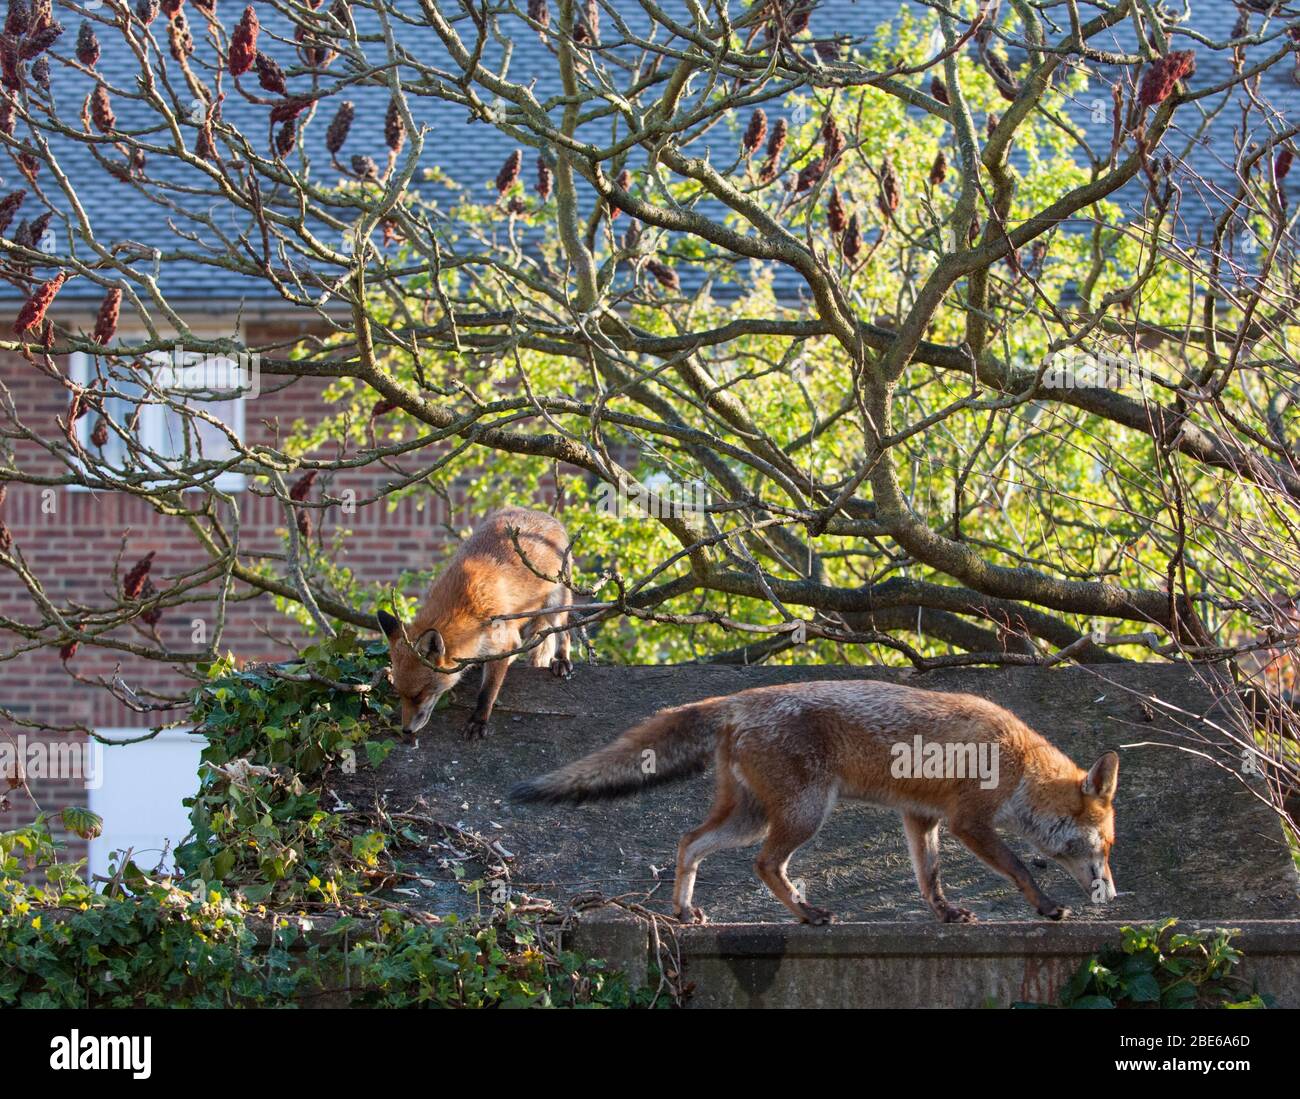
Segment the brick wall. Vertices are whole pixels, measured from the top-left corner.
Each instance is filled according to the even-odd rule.
[[[95,606],[108,603],[114,559],[121,553],[120,575],[149,550],[156,551],[151,577],[158,586],[202,565],[208,557],[181,520],[160,515],[135,496],[10,484],[3,517],[33,574],[41,579],[56,606],[79,600]],[[0,663],[0,700],[18,715],[41,725],[85,724],[96,728],[152,725],[183,716],[184,711],[138,715],[93,683],[100,677],[111,678],[116,671],[137,691],[173,694],[189,682],[173,668],[118,651],[82,646],[65,669],[56,648],[41,647]],[[313,538],[329,540],[340,524],[351,531],[342,560],[363,580],[393,579],[403,569],[425,567],[447,540],[445,507],[428,496],[423,509],[409,499],[390,511],[387,503],[359,504],[392,475],[378,468],[333,480],[331,496],[347,487],[357,492],[358,508],[350,515],[313,510]],[[297,639],[294,628],[265,596],[229,605],[221,647],[247,660],[286,658]],[[323,383],[305,378],[280,389],[278,379],[245,407],[245,439],[270,443],[278,428],[283,436],[299,418],[310,423],[330,413],[320,398]],[[55,417],[66,414],[67,394],[17,356],[0,356],[0,377],[25,422],[41,432],[55,431]],[[241,540],[246,554],[281,548],[285,516],[280,503],[245,492],[240,494]],[[0,617],[26,622],[35,621],[32,600],[12,572],[0,569]],[[189,606],[166,610],[158,628],[162,639],[175,648],[192,649],[193,620],[205,610]],[[31,784],[44,810],[86,802],[86,792],[78,781],[34,780]],[[29,443],[16,444],[21,469],[41,468],[56,476],[61,466]],[[9,811],[0,814],[0,830],[29,821],[34,811],[25,796],[17,794]],[[246,335],[250,345],[291,332],[249,324]],[[69,736],[39,729],[11,727],[0,721],[0,732],[52,739]],[[0,643],[9,648],[25,644],[16,634],[0,629]],[[70,840],[74,854],[84,853],[84,844]]]

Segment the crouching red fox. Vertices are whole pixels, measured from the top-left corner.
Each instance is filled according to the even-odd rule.
[[[463,662],[512,652],[539,638],[527,655],[534,666],[548,666],[555,675],[567,678],[573,674],[569,633],[562,629],[569,623],[570,590],[558,579],[568,565],[569,540],[563,524],[547,513],[509,506],[488,514],[461,545],[442,573],[433,581],[422,608],[408,625],[382,609],[376,619],[389,644],[392,686],[400,698],[402,731],[414,735],[428,722],[440,698],[457,684],[467,667]],[[514,655],[483,662],[480,692],[465,731],[469,739],[485,736],[494,705]]]
[[[701,859],[715,851],[763,843],[755,864],[758,876],[801,922],[828,923],[832,914],[812,905],[793,888],[786,869],[794,852],[815,836],[839,799],[862,800],[900,813],[920,894],[942,922],[972,922],[974,914],[948,902],[939,877],[939,829],[941,822],[979,858],[1014,883],[1040,916],[1063,919],[1070,911],[1041,890],[1027,868],[999,836],[998,828],[1016,833],[1067,870],[1094,901],[1111,901],[1116,894],[1108,859],[1113,844],[1118,755],[1107,751],[1087,772],[1007,710],[973,695],[934,692],[875,681],[823,681],[757,688],[661,711],[589,756],[513,788],[513,801],[571,803],[624,796],[642,788],[700,773],[712,757],[716,766],[716,795],[708,818],[679,841],[673,906],[678,919],[701,922],[704,916],[691,902]],[[962,762],[993,764],[972,770]]]

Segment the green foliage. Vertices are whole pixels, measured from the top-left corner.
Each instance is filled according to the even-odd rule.
[[[194,698],[194,720],[208,736],[192,807],[193,838],[178,849],[179,878],[154,878],[129,861],[114,868],[109,886],[99,892],[83,880],[84,863],[63,863],[46,815],[22,829],[0,834],[0,1007],[137,1007],[292,1006],[327,1001],[390,1007],[645,1006],[654,999],[595,961],[556,949],[540,919],[522,919],[509,904],[481,919],[435,921],[392,904],[381,893],[398,871],[396,854],[415,834],[390,834],[321,807],[321,787],[331,770],[381,762],[393,743],[370,734],[390,726],[392,697],[380,672],[385,661],[382,645],[366,644],[349,632],[309,646],[295,664],[238,669],[222,662]],[[100,819],[81,808],[63,813],[62,824],[81,835],[99,834]]]
[[[624,978],[570,952],[551,953],[539,948],[537,930],[516,918],[480,925],[449,918],[442,924],[417,923],[388,911],[367,922],[344,916],[323,934],[308,936],[315,922],[303,916],[270,915],[238,893],[201,892],[167,881],[152,881],[130,867],[131,892],[98,893],[64,872],[39,889],[10,876],[8,862],[0,886],[0,1007],[204,1007],[312,1005],[323,997],[363,1005],[470,1007],[587,1006],[629,1007],[646,1003],[647,995],[629,990]],[[54,849],[47,830],[28,827],[20,840],[12,832],[0,837],[0,850]]]
[[[135,881],[139,892],[107,896],[65,877],[62,888],[25,889],[10,882],[0,900],[0,1007],[203,1007],[277,1004],[293,997],[304,980],[315,977],[309,971],[291,968],[283,944],[261,951],[247,924],[245,903],[215,891],[205,898],[167,882]]]
[[[536,935],[517,920],[507,920],[502,928],[464,924],[452,917],[437,927],[399,925],[389,937],[358,942],[348,954],[348,968],[363,975],[363,991],[353,1002],[374,1007],[435,1006],[474,1007],[568,1007],[591,1006],[618,1007],[646,1006],[649,996],[643,991],[631,991],[622,975],[607,973],[601,964],[566,951],[551,956],[537,948]]]
[[[1231,973],[1243,955],[1230,943],[1235,931],[1219,929],[1176,932],[1177,919],[1169,918],[1158,924],[1121,928],[1121,942],[1086,960],[1062,992],[1059,1006],[1070,1008],[1255,1008],[1268,1006],[1259,994],[1244,991],[1244,982]]]
[[[365,851],[357,851],[339,818],[320,805],[320,784],[332,767],[354,770],[361,753],[374,764],[394,746],[391,740],[369,738],[369,721],[388,726],[393,698],[376,678],[387,657],[382,643],[361,644],[353,632],[307,646],[297,665],[241,669],[225,666],[213,668],[214,680],[196,693],[193,715],[209,740],[201,756],[199,792],[185,803],[191,807],[194,837],[176,851],[179,865],[187,875],[203,882],[238,883],[249,900],[274,904],[296,903],[305,899],[336,901],[357,891],[368,860]]]

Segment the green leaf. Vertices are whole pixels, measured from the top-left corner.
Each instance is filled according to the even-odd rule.
[[[1196,988],[1188,982],[1181,982],[1165,989],[1161,997],[1161,1006],[1167,1008],[1179,1008],[1188,1006],[1196,999]]]
[[[236,853],[230,848],[225,848],[213,858],[213,871],[216,878],[223,879],[233,870],[236,860]]]
[[[1158,959],[1155,954],[1148,952],[1131,955],[1125,959],[1120,971],[1125,977],[1130,977],[1145,973],[1150,973],[1154,971],[1157,965]]]
[[[1108,998],[1103,996],[1091,995],[1082,997],[1074,1001],[1070,1006],[1074,1008],[1087,1009],[1112,1009],[1116,1005]]]
[[[1129,1000],[1140,1003],[1157,1002],[1161,1000],[1161,990],[1156,978],[1150,974],[1140,974],[1128,979],[1124,985],[1124,993]]]
[[[396,745],[392,739],[381,741],[366,741],[364,745],[370,767],[378,767],[393,749]]]
[[[87,808],[78,806],[68,806],[61,811],[61,818],[64,826],[72,833],[86,840],[92,840],[98,838],[103,832],[103,822],[102,818]]]
[[[1241,1009],[1265,1009],[1268,1005],[1259,994],[1254,994],[1248,999],[1243,1001],[1233,1002],[1224,1002],[1221,1006],[1225,1008],[1234,1010]]]
[[[372,831],[352,838],[352,852],[354,856],[369,865],[373,865],[384,849],[386,842],[386,837],[382,832]]]

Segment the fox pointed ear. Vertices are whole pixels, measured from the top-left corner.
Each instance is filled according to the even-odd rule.
[[[414,643],[414,649],[426,659],[434,661],[441,660],[445,655],[445,642],[440,632],[436,629],[431,628],[424,631],[417,637]]]
[[[1103,754],[1096,762],[1083,780],[1082,791],[1087,796],[1099,797],[1108,800],[1113,799],[1117,788],[1119,757],[1113,750]]]
[[[395,616],[388,612],[383,610],[378,610],[376,617],[377,623],[380,630],[385,636],[391,638],[397,633],[400,627],[400,622]]]

